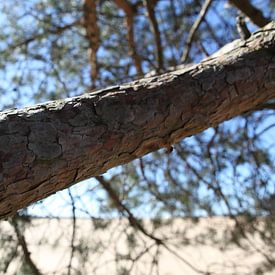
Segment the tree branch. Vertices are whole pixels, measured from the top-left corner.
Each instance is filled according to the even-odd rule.
[[[12,218],[11,223],[14,228],[18,241],[19,245],[21,246],[26,264],[28,265],[34,275],[40,275],[42,274],[37,267],[31,258],[31,254],[29,251],[24,235],[21,233],[19,228],[17,218],[18,220],[18,216],[16,216]]]
[[[205,17],[210,6],[213,0],[205,0],[198,17],[197,19],[194,23],[190,31],[184,47],[184,52],[181,59],[181,63],[182,61],[183,63],[187,61],[191,47],[195,34],[204,18]]]
[[[95,177],[107,193],[115,205],[118,210],[123,213],[126,213],[130,224],[141,232],[146,236],[153,240],[158,244],[162,244],[162,240],[149,233],[134,216],[132,213],[120,200],[114,189],[112,188],[110,183],[105,180],[103,176],[97,176]]]
[[[167,245],[164,241],[164,240],[158,238],[151,233],[149,233],[135,217],[131,212],[120,200],[114,189],[111,186],[110,182],[105,181],[104,177],[100,176],[96,176],[98,177],[95,177],[100,183],[111,199],[114,203],[116,207],[120,212],[128,214],[127,215],[127,217],[131,226],[137,229],[155,242],[157,246],[161,246],[163,247],[171,253],[182,261],[191,268],[198,273],[203,274],[205,273],[190,263],[179,254]]]
[[[124,85],[112,87],[78,97],[37,105],[19,110],[8,110],[0,113],[0,217],[4,218],[13,214],[19,209],[82,180],[99,175],[111,168],[125,163],[161,148],[168,148],[183,138],[200,132],[210,127],[214,127],[225,120],[241,114],[275,98],[275,59],[274,55],[275,41],[275,21],[244,41],[238,40],[226,46],[222,54],[213,55],[196,65],[155,77],[141,79]]]
[[[152,31],[154,35],[155,43],[157,51],[158,71],[162,71],[164,67],[163,60],[163,51],[162,46],[161,37],[159,29],[158,24],[155,13],[155,7],[157,3],[157,1],[147,0],[145,0],[145,4],[147,11],[148,16],[152,30]]]
[[[260,27],[263,27],[272,21],[268,18],[265,18],[261,11],[252,5],[249,0],[241,0],[243,1],[237,0],[230,0],[228,1],[232,4],[244,14],[256,25]]]
[[[83,21],[80,19],[77,20],[72,22],[72,23],[62,26],[60,26],[56,25],[51,27],[53,28],[45,29],[43,33],[40,33],[32,36],[14,44],[9,45],[9,48],[14,49],[24,46],[28,46],[28,44],[37,40],[41,39],[47,35],[55,35],[59,36],[66,31],[76,26],[83,26]]]
[[[138,53],[137,53],[135,40],[134,25],[134,17],[136,12],[134,6],[130,4],[127,0],[115,0],[115,2],[119,8],[120,8],[124,11],[125,15],[125,23],[127,30],[127,38],[129,46],[130,54],[135,64],[136,69],[139,76],[143,76],[143,72],[141,63],[141,59]]]
[[[88,53],[91,66],[91,71],[90,75],[92,83],[92,89],[96,88],[96,82],[98,75],[98,70],[97,53],[100,43],[100,33],[99,28],[97,22],[96,1],[97,0],[85,0],[83,7],[84,21],[84,26],[86,30],[87,40],[88,38],[89,44],[89,49]]]
[[[68,194],[70,198],[72,209],[72,230],[71,243],[70,247],[71,249],[70,258],[68,266],[68,270],[67,274],[70,275],[71,275],[72,265],[74,254],[76,249],[75,245],[76,227],[76,210],[75,201],[72,194],[70,189],[68,189]]]

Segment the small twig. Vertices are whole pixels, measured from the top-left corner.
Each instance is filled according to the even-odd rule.
[[[4,263],[3,267],[1,271],[4,273],[2,274],[7,274],[8,269],[11,264],[15,262],[13,261],[17,255],[18,253],[18,248],[19,244],[17,242],[16,246],[12,252],[11,255],[7,255],[7,256],[11,256],[6,260],[5,258],[5,265]]]
[[[21,246],[26,264],[27,264],[33,273],[35,275],[42,275],[42,274],[31,258],[31,253],[28,248],[27,243],[25,239],[25,237],[20,231],[17,220],[19,216],[17,214],[16,216],[12,218],[11,223],[14,228],[18,241],[19,245]]]
[[[109,182],[105,181],[106,180],[102,177],[104,176],[96,176],[95,178],[98,180],[104,189],[108,194],[112,200],[115,204],[118,210],[123,213],[127,213],[128,219],[131,225],[139,230],[145,235],[153,240],[158,244],[162,243],[163,242],[162,240],[147,232],[143,226],[141,224],[134,216],[131,212],[120,200],[118,196],[111,186]]]
[[[75,202],[70,189],[68,189],[68,194],[70,198],[71,202],[72,210],[72,220],[73,226],[72,230],[71,245],[71,253],[68,268],[68,273],[66,274],[70,275],[71,273],[72,265],[72,261],[74,256],[75,248],[74,242],[76,233],[76,216],[75,212],[76,208],[75,206]]]
[[[262,12],[251,4],[249,0],[241,0],[243,1],[235,0],[230,0],[230,4],[231,3],[244,14],[256,25],[260,27],[264,27],[266,25],[271,21],[269,18],[265,18]]]
[[[135,64],[135,66],[138,76],[142,76],[143,74],[140,55],[137,52],[135,40],[134,23],[134,18],[136,11],[136,10],[135,6],[130,4],[127,0],[115,0],[116,5],[123,10],[125,14],[125,18],[124,20],[127,30],[127,38],[129,46],[129,51],[132,58]]]
[[[84,19],[84,26],[86,31],[86,35],[89,43],[89,49],[88,51],[89,59],[91,67],[90,75],[92,84],[91,89],[95,89],[96,87],[96,82],[98,75],[98,70],[97,53],[100,43],[100,34],[99,27],[97,21],[96,1],[94,0],[85,0],[83,7]]]
[[[241,38],[244,40],[248,39],[251,35],[250,31],[249,31],[245,21],[245,17],[241,14],[240,13],[237,17],[236,21],[237,29]]]
[[[137,261],[141,258],[153,248],[154,248],[156,244],[154,243],[151,244],[151,245],[147,247],[136,256],[137,257],[131,258],[131,262],[132,261],[130,268],[128,270],[129,274],[131,274],[131,272],[133,269]]]
[[[198,41],[198,46],[200,50],[205,56],[205,57],[209,57],[210,55],[210,54],[204,46],[202,42],[200,41]]]
[[[8,46],[10,49],[14,49],[19,48],[23,46],[27,46],[31,43],[37,40],[40,40],[47,35],[55,35],[60,36],[64,32],[76,26],[82,26],[83,24],[82,20],[78,19],[78,20],[72,22],[72,23],[62,26],[55,25],[48,29],[45,29],[43,33],[39,33],[32,36],[22,41]]]
[[[200,274],[210,275],[212,273],[208,273],[201,270],[192,265],[192,264],[185,259],[179,254],[178,253],[178,252],[172,249],[165,244],[164,247],[173,255],[183,262],[188,266],[195,271]]]
[[[213,40],[217,44],[220,49],[224,44],[219,38],[215,32],[215,30],[213,30],[210,24],[206,18],[204,18],[204,20],[205,26],[207,30],[211,36]]]
[[[155,13],[155,8],[157,1],[145,0],[145,4],[147,11],[148,16],[154,37],[156,46],[157,53],[158,69],[160,71],[164,69],[163,66],[164,66],[163,61],[163,52],[161,38],[160,32],[158,24]]]
[[[186,164],[198,179],[199,180],[205,183],[208,187],[210,189],[223,201],[227,209],[229,216],[235,223],[235,224],[238,228],[240,233],[245,240],[259,253],[271,264],[274,264],[274,260],[268,255],[255,245],[249,238],[239,221],[236,215],[233,214],[231,205],[230,204],[227,198],[224,194],[221,187],[217,181],[215,182],[215,186],[210,182],[209,182],[187,161],[186,160]]]
[[[185,63],[188,58],[192,43],[194,39],[195,34],[204,18],[213,0],[205,0],[198,17],[191,28],[187,40],[185,44],[185,49],[181,59],[181,62]]]
[[[137,220],[131,212],[120,200],[118,196],[111,186],[109,182],[105,181],[105,179],[101,176],[96,176],[95,178],[99,181],[104,189],[115,204],[118,210],[123,213],[127,213],[128,219],[130,224],[135,228],[136,228],[146,236],[155,241],[156,245],[164,247],[167,250],[187,265],[198,273],[202,274],[206,273],[202,271],[194,266],[185,259],[175,251],[170,248],[163,240],[156,237],[152,234],[148,233],[138,220]]]

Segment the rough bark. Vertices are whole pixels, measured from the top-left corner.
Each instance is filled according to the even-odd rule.
[[[196,65],[159,76],[139,80],[119,86],[112,87],[93,93],[73,98],[41,104],[19,110],[8,110],[0,114],[0,214],[2,218],[13,214],[17,210],[84,179],[99,175],[111,168],[128,162],[163,147],[168,147],[185,137],[195,134],[251,109],[275,97],[275,23],[273,22],[244,41],[239,39],[219,53]]]

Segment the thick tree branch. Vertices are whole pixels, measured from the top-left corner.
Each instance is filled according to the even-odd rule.
[[[141,79],[131,83],[112,87],[78,97],[38,105],[19,110],[8,110],[0,114],[0,214],[2,218],[13,214],[19,209],[82,180],[99,175],[111,168],[128,162],[163,147],[168,147],[186,137],[200,132],[209,127],[214,127],[223,121],[241,114],[275,98],[275,21],[244,41],[238,40],[230,44],[219,54],[213,55],[197,65],[151,78]]]
[[[256,25],[260,27],[264,27],[266,25],[271,21],[269,18],[265,18],[261,11],[252,5],[249,0],[230,0],[228,1],[232,4],[244,14]]]

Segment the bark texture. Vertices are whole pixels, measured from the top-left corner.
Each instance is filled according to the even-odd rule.
[[[141,79],[124,85],[112,87],[78,97],[36,105],[19,110],[8,110],[0,114],[0,217],[4,218],[13,214],[19,209],[82,180],[99,175],[111,168],[128,162],[163,147],[168,147],[186,137],[227,120],[275,97],[275,26],[274,22],[252,35],[248,40],[239,40],[232,43],[219,53],[196,65],[156,77]]]

